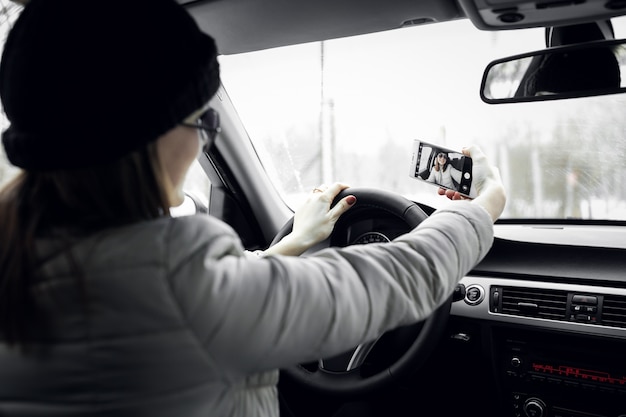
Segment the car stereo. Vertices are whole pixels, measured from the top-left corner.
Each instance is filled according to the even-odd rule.
[[[498,377],[504,390],[506,408],[510,410],[511,417],[626,417],[626,340],[610,340],[566,334],[558,335],[539,332],[513,332],[509,329],[500,331],[495,334],[496,351],[501,353],[496,358],[496,366]]]

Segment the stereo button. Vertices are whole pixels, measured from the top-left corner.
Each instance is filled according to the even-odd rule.
[[[541,399],[532,397],[526,400],[524,404],[523,409],[527,417],[543,417],[545,412],[546,405]]]
[[[573,295],[572,298],[572,303],[578,304],[597,305],[597,297],[595,296],[581,295]]]
[[[551,378],[549,377],[545,380],[549,383],[555,385],[560,385],[562,381],[561,379],[555,378]]]

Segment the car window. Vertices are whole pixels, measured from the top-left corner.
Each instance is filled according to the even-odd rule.
[[[0,55],[4,47],[4,43],[8,30],[21,11],[22,7],[14,3],[9,2],[6,5],[4,1],[0,8]],[[3,185],[16,175],[19,170],[15,167],[9,164],[4,153],[4,147],[0,145],[0,187]],[[0,113],[0,132],[5,130],[9,125],[3,110]]]
[[[204,170],[197,159],[192,165],[186,176],[183,188],[186,195],[183,204],[177,207],[171,208],[171,214],[176,217],[204,212],[208,211],[210,195],[210,190],[211,184]]]
[[[626,175],[622,169],[626,155],[624,141],[626,95],[615,95],[548,102],[490,105],[479,100],[479,89],[483,70],[490,61],[506,56],[544,48],[545,38],[543,28],[494,32],[477,30],[467,19],[368,35],[220,57],[223,82],[270,177],[288,204],[295,207],[312,188],[322,183],[342,181],[352,185],[387,189],[436,207],[445,202],[431,186],[408,177],[413,140],[418,139],[456,149],[472,144],[478,144],[500,168],[509,196],[503,219],[563,219],[626,220]],[[626,35],[625,18],[614,19],[616,39]]]

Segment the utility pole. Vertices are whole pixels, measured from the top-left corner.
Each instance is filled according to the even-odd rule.
[[[335,175],[334,157],[335,143],[334,104],[333,99],[327,99],[325,95],[325,46],[323,40],[320,44],[320,115],[319,119],[320,157],[320,173],[321,183],[328,184],[334,181]]]

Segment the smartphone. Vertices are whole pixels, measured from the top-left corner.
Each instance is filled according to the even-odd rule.
[[[414,140],[409,175],[412,178],[426,182],[437,186],[456,191],[465,196],[471,198],[477,197],[477,193],[475,189],[472,185],[473,180],[472,171],[472,159],[461,152],[449,149],[442,146],[418,140]]]

